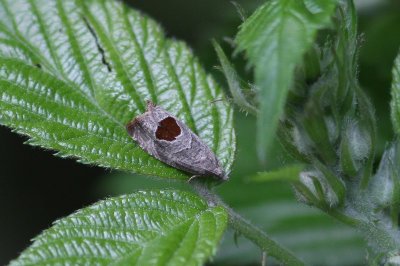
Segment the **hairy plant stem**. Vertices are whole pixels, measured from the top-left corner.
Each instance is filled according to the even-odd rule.
[[[354,228],[361,233],[368,242],[373,243],[375,247],[378,247],[386,252],[400,249],[400,242],[396,239],[397,235],[395,232],[395,228],[392,232],[390,227],[389,228],[377,222],[364,220],[349,216],[340,211],[334,209],[330,209],[320,208],[320,210],[326,213],[337,220]],[[363,215],[359,214],[359,218]]]
[[[195,191],[205,200],[206,200],[209,206],[223,206],[227,210],[229,217],[229,223],[231,227],[245,237],[253,242],[265,252],[274,257],[286,265],[291,265],[296,266],[305,264],[291,252],[273,240],[262,230],[247,220],[237,213],[225,203],[215,194],[208,189],[207,185],[197,180],[194,180],[190,182]]]
[[[319,208],[319,210],[326,213],[332,217],[345,224],[352,227],[357,228],[361,225],[361,221],[358,220],[352,217],[346,215],[341,212],[334,209],[323,209]]]

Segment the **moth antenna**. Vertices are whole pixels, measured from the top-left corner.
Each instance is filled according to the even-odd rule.
[[[209,102],[212,103],[214,103],[225,100],[222,98],[218,98],[220,99],[215,99]]]

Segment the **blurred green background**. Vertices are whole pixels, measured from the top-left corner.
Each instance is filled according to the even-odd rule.
[[[22,144],[27,138],[16,135],[6,128],[0,126],[0,265],[4,265],[30,244],[29,240],[51,224],[54,220],[107,196],[128,193],[138,188],[159,187],[179,187],[187,190],[186,185],[134,176],[124,173],[118,173],[92,166],[78,164],[73,160],[56,158],[48,151]],[[259,183],[255,184],[249,183],[246,178],[261,170],[277,168],[293,162],[286,156],[277,143],[265,169],[256,161],[254,140],[255,122],[253,117],[236,112],[235,125],[237,129],[238,148],[236,161],[230,181],[218,188],[223,198],[237,210],[267,231],[270,235],[291,248],[308,262],[315,265],[363,265],[366,256],[362,241],[352,229],[331,220],[315,210],[296,202],[290,186],[282,182]],[[400,0],[389,1],[359,0],[357,4],[359,15],[359,30],[362,34],[359,75],[361,85],[365,88],[375,104],[379,128],[379,151],[383,149],[386,141],[393,138],[389,114],[391,67],[400,45]],[[233,37],[241,20],[234,6],[227,0],[171,0],[167,1],[157,0],[127,1],[132,6],[150,15],[162,24],[168,36],[186,41],[190,46],[208,71],[224,84],[223,75],[213,67],[218,63],[210,41],[213,37],[221,43],[229,54],[233,50],[224,39]],[[233,232],[229,231],[225,236],[217,256],[211,264],[224,265],[260,265],[261,252],[249,242],[239,237],[235,245]],[[263,0],[243,0],[237,2],[250,14]],[[245,61],[239,55],[234,61],[243,69]],[[251,78],[251,73],[244,73],[247,78]]]

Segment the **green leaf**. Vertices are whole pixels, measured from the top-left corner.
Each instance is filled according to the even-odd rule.
[[[394,129],[397,134],[400,134],[400,53],[399,53],[395,61],[392,73],[393,77],[392,83],[391,94],[392,95],[391,108],[392,121]]]
[[[83,209],[65,218],[58,220],[53,226],[34,239],[34,243],[15,260],[10,265],[111,265],[203,265],[207,259],[215,253],[216,248],[227,225],[227,213],[221,206],[209,207],[202,199],[191,193],[168,190],[164,191],[140,191],[132,194],[105,200]]]
[[[298,181],[300,172],[304,170],[304,165],[296,164],[292,164],[294,165],[288,165],[273,171],[263,172],[261,172],[253,176],[249,177],[249,181],[260,182],[281,181]]]
[[[302,56],[312,45],[318,29],[325,27],[330,21],[330,17],[335,9],[336,0],[273,0],[267,2],[261,7],[247,20],[242,24],[236,39],[239,49],[246,51],[250,61],[255,67],[255,80],[260,92],[260,114],[258,118],[258,126],[257,133],[259,158],[265,160],[265,148],[269,148],[274,137],[278,122],[282,114],[287,95],[292,83],[295,66],[301,62]]]
[[[60,156],[77,157],[80,162],[162,177],[187,178],[185,174],[160,162],[143,151],[126,133],[125,126],[132,118],[144,112],[146,100],[152,100],[182,120],[210,146],[228,172],[234,157],[235,139],[232,121],[232,109],[227,102],[211,102],[222,97],[222,90],[202,68],[198,61],[184,43],[167,39],[158,24],[149,18],[117,1],[95,0],[81,1],[63,0],[0,0],[0,122],[31,138],[28,143],[57,151]]]
[[[259,112],[256,107],[248,101],[242,91],[242,87],[241,87],[239,78],[234,68],[228,59],[220,45],[214,41],[213,44],[220,62],[224,74],[234,101],[241,108],[245,111],[255,115]]]

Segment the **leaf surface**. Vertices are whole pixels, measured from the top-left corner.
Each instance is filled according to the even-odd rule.
[[[393,81],[392,79],[391,96],[392,94],[391,109],[392,121],[394,129],[397,134],[400,134],[400,52],[396,59],[393,67],[392,76]]]
[[[166,38],[160,26],[151,19],[117,1],[95,0],[81,1],[65,0],[0,0],[0,120],[2,124],[14,128],[17,132],[30,136],[30,144],[58,151],[58,155],[76,157],[82,162],[154,176],[178,178],[186,178],[185,174],[160,162],[143,151],[127,134],[125,125],[136,116],[144,112],[146,100],[151,100],[182,120],[214,151],[224,167],[228,172],[233,160],[235,146],[231,107],[225,101],[211,102],[222,97],[222,91],[212,78],[205,73],[198,61],[184,43]]]
[[[259,158],[265,160],[266,149],[270,146],[275,134],[278,122],[282,114],[287,95],[292,83],[295,66],[301,62],[302,56],[311,46],[315,38],[317,30],[328,25],[336,4],[336,0],[273,0],[267,2],[253,13],[241,26],[236,38],[239,50],[245,50],[251,63],[255,68],[255,82],[260,91],[259,96],[260,103],[257,129],[258,149]]]
[[[34,239],[33,244],[21,254],[19,258],[11,262],[11,265],[142,265],[203,265],[208,258],[213,255],[227,224],[227,213],[221,206],[210,207],[199,197],[189,192],[148,190],[150,191],[140,191],[132,194],[105,200],[83,209],[65,218],[56,221],[54,225]]]

